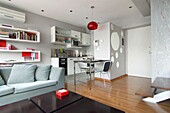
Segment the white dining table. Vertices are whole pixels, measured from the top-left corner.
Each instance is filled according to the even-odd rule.
[[[76,63],[80,62],[87,63],[87,65],[89,65],[89,71],[90,81],[91,81],[92,67],[93,66],[90,66],[92,64],[99,63],[107,61],[108,60],[90,60],[86,59],[88,60],[75,60],[74,63],[74,85],[76,85]]]

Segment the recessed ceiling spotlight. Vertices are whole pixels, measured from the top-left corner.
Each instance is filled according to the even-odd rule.
[[[132,7],[133,6],[129,6],[130,10]]]
[[[85,18],[88,19],[88,17]]]
[[[70,10],[71,14],[73,11],[74,10]]]
[[[41,10],[41,12],[44,12],[44,10]]]

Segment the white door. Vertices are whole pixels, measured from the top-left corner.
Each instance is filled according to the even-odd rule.
[[[127,71],[128,75],[143,77],[151,77],[151,44],[151,27],[149,26],[145,27],[143,27],[127,30],[127,63]]]

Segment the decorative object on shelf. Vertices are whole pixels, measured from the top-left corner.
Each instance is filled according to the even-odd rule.
[[[63,49],[61,48],[59,49],[60,53],[63,53]]]
[[[8,24],[0,24],[0,26],[9,27],[11,28],[15,26]]]
[[[75,50],[75,56],[78,57],[79,55],[79,51],[77,50]]]
[[[92,6],[91,5],[92,13],[92,21],[88,23],[87,28],[90,30],[95,30],[99,27],[98,26],[97,22],[93,21],[93,9],[96,7]]]
[[[10,44],[8,44],[8,50],[17,50],[17,49],[14,45]]]
[[[80,51],[79,55],[80,53],[80,57],[84,56],[82,55],[82,51]]]
[[[26,50],[30,50],[35,51],[35,49],[33,48],[26,48]]]

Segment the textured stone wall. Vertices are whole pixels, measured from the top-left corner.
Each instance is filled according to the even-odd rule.
[[[151,0],[151,25],[152,37],[151,41],[152,47],[152,81],[154,81],[156,77],[166,77],[170,78],[170,0]]]

